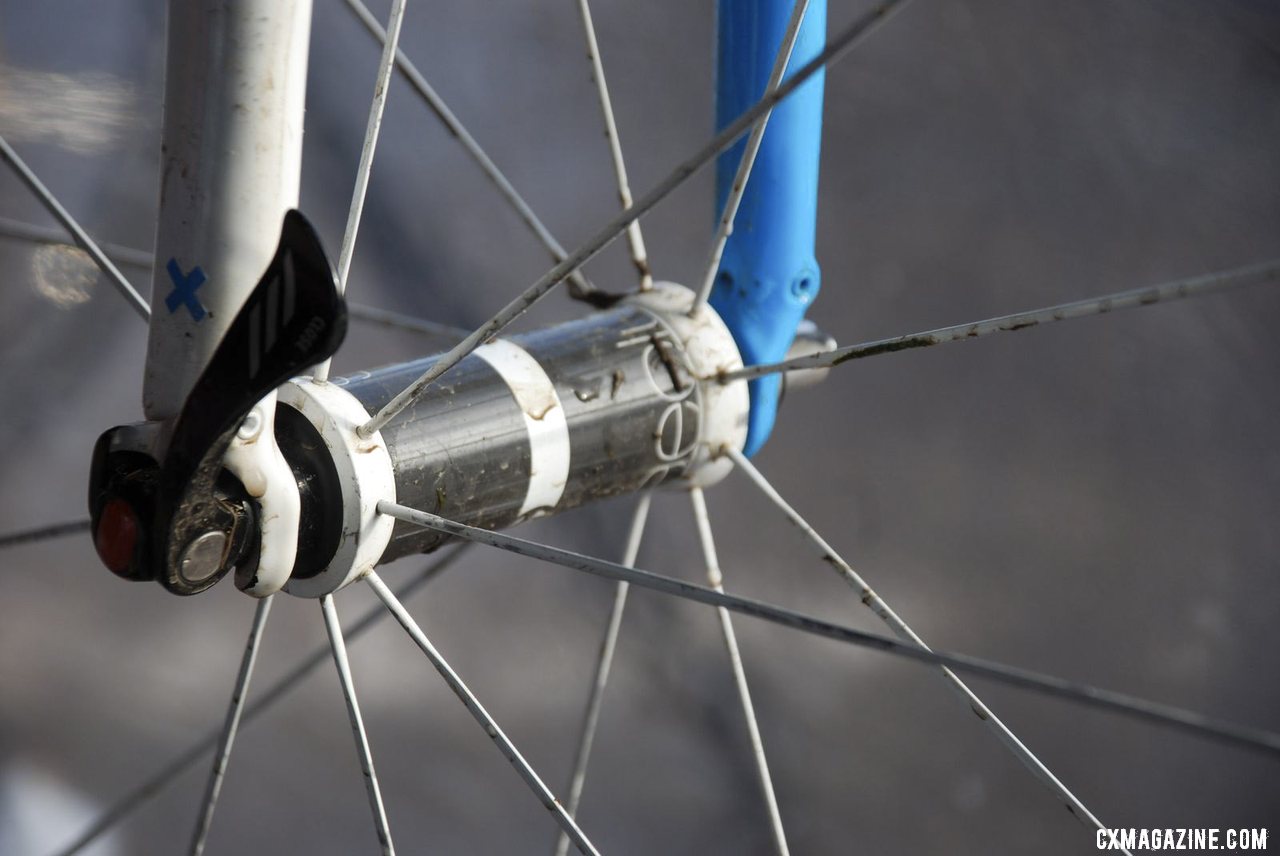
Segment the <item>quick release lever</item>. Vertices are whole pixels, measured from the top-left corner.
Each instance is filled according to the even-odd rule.
[[[98,554],[113,572],[130,579],[156,579],[176,594],[193,594],[208,588],[233,567],[239,566],[247,584],[252,582],[258,547],[253,534],[257,505],[243,483],[224,469],[224,457],[250,411],[280,384],[314,364],[333,355],[346,335],[347,315],[334,272],[311,225],[299,212],[287,212],[277,252],[189,393],[168,434],[149,425],[121,426],[103,433],[95,449],[90,489],[90,509]]]

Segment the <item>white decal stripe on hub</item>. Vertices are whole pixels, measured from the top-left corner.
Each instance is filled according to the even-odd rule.
[[[526,351],[508,340],[498,339],[476,349],[475,354],[485,360],[506,382],[521,409],[529,438],[531,457],[531,470],[527,493],[519,513],[523,515],[539,509],[552,509],[559,503],[567,482],[570,463],[570,444],[566,416],[553,383],[540,364]]]

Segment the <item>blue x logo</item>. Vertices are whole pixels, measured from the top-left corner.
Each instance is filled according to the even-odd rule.
[[[168,262],[166,268],[174,284],[174,290],[165,298],[165,304],[171,314],[175,312],[181,304],[186,306],[194,321],[199,322],[205,317],[206,311],[194,292],[205,282],[206,277],[199,265],[184,275],[175,258],[171,258]]]

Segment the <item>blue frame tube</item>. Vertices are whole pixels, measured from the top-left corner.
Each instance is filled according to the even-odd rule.
[[[814,251],[824,80],[825,71],[820,71],[773,110],[718,271],[710,302],[731,330],[747,364],[783,360],[807,308],[820,290],[820,271]],[[717,0],[716,126],[723,128],[762,97],[793,6],[793,0]],[[751,405],[745,454],[751,456],[761,448],[773,429],[781,387],[781,376],[773,374],[750,382]],[[810,0],[786,76],[821,52],[825,42],[827,0]],[[723,209],[745,146],[745,137],[718,158],[716,177],[717,218]]]

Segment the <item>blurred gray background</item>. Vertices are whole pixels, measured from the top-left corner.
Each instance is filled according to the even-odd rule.
[[[844,366],[819,389],[791,396],[758,465],[929,642],[1267,727],[1278,727],[1280,428],[1280,293],[1260,288]],[[845,344],[1241,265],[1280,255],[1280,6],[1264,2],[918,2],[828,73],[819,241],[825,286],[814,316]],[[0,852],[36,856],[69,839],[102,807],[220,722],[253,607],[230,584],[191,600],[111,578],[83,535],[0,555]],[[1094,841],[925,669],[743,619],[737,624],[793,853],[1086,853]],[[706,608],[634,592],[582,809],[582,824],[604,853],[766,853],[771,849],[716,619]],[[163,59],[163,6],[157,0],[0,1],[0,130],[97,237],[146,250],[152,245]],[[83,516],[88,455],[101,429],[138,418],[143,328],[112,290],[63,251],[0,239],[0,532]],[[572,2],[410,2],[402,45],[567,247],[576,245],[616,211],[611,170]],[[394,84],[351,279],[353,299],[455,324],[476,324],[549,266],[543,252],[410,90]],[[478,548],[409,603],[430,634],[555,789],[563,790],[612,584]],[[544,853],[553,845],[554,824],[398,627],[387,623],[351,647],[352,661],[396,839],[404,853]],[[1275,760],[977,682],[991,704],[1106,823],[1116,826],[1273,826],[1280,820],[1280,769]],[[376,847],[337,681],[328,667],[240,735],[208,853],[365,853]],[[642,193],[710,135],[713,4],[598,2],[593,7],[634,189]],[[338,0],[316,0],[302,204],[337,253],[379,51]],[[856,598],[739,475],[708,495],[729,589],[879,632]],[[642,221],[658,275],[688,282],[700,273],[713,215],[708,171]],[[175,853],[186,847],[205,764],[130,817],[98,854]],[[520,534],[608,557],[619,556],[631,502],[618,501],[522,528]],[[694,580],[701,576],[686,497],[671,494],[658,501],[641,565]],[[276,605],[254,686],[261,688],[325,638],[315,603],[285,600]],[[336,369],[357,369],[431,351],[445,343],[356,324]],[[51,223],[9,172],[0,171],[0,218]],[[632,281],[621,242],[588,268],[597,283],[624,288]],[[581,308],[555,295],[527,323],[574,316]],[[864,6],[832,0],[832,31]],[[370,601],[356,590],[338,599],[348,619]],[[409,576],[421,558],[387,568],[390,582]]]

